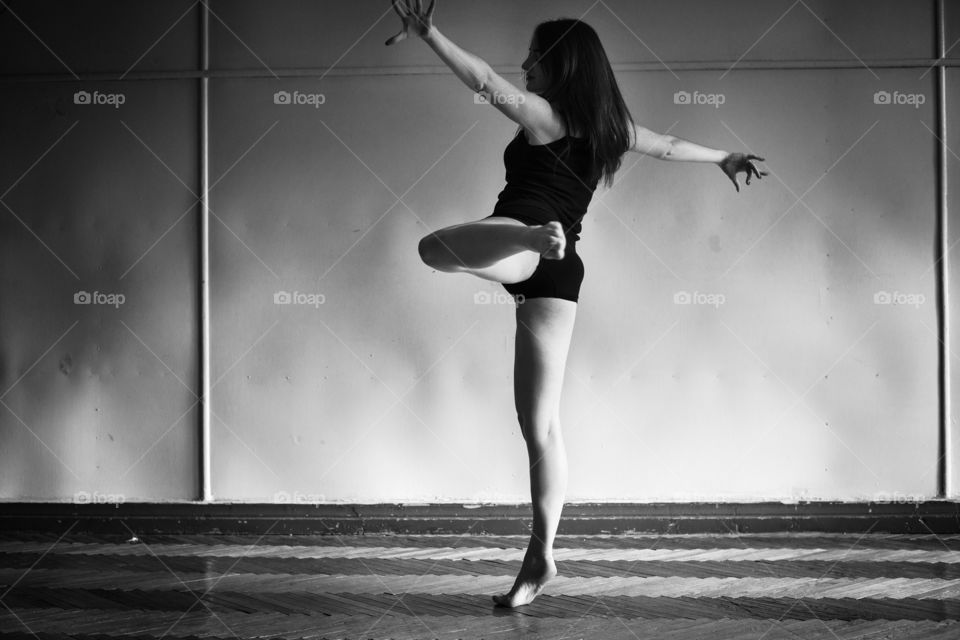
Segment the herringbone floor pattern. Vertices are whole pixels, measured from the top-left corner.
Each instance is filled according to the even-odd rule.
[[[145,536],[136,542],[108,536],[3,534],[0,545],[0,640],[71,638],[363,638],[612,638],[735,639],[960,638],[960,536],[851,534],[560,536],[555,552],[560,575],[532,605],[511,611],[494,607],[489,595],[508,590],[520,565],[526,538],[507,536]]]

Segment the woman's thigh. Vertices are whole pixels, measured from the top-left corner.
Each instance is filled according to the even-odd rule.
[[[504,284],[511,284],[521,282],[528,279],[535,272],[541,256],[533,251],[524,251],[504,258],[489,266],[480,268],[474,268],[459,266],[451,267],[453,272],[470,274],[488,280]],[[524,222],[501,216],[494,216],[475,221],[454,225],[440,229],[436,233],[459,233],[468,234],[477,227],[483,225],[513,225],[526,226]]]
[[[488,216],[488,217],[473,221],[457,224],[442,228],[435,233],[451,231],[459,229],[468,229],[477,225],[496,224],[502,224],[525,225],[526,223],[514,218],[503,216]]]

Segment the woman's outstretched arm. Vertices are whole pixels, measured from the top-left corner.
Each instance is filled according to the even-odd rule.
[[[732,153],[703,146],[675,136],[656,133],[636,124],[630,150],[663,160],[695,162],[710,162],[718,165],[730,179],[739,193],[739,185],[736,179],[737,172],[747,172],[746,184],[750,185],[750,180],[754,175],[759,179],[768,172],[759,172],[750,160],[765,161],[760,156]]]
[[[709,148],[672,135],[656,133],[639,125],[635,125],[633,138],[630,150],[639,153],[651,156],[661,160],[697,162],[706,162],[719,163],[729,154],[725,151]]]

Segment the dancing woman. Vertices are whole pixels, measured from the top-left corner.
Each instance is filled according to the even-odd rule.
[[[385,42],[389,46],[413,34],[423,39],[464,83],[520,127],[504,153],[507,184],[499,196],[491,217],[443,228],[420,239],[420,258],[429,266],[443,272],[468,273],[500,284],[517,299],[514,377],[515,408],[528,453],[533,514],[532,534],[518,575],[509,593],[493,597],[498,606],[514,607],[530,603],[556,573],[552,547],[562,510],[567,480],[567,461],[559,420],[560,393],[584,269],[576,250],[582,220],[600,178],[609,186],[627,150],[665,160],[717,163],[739,191],[736,174],[762,176],[750,161],[764,158],[707,148],[673,136],[657,134],[633,123],[596,32],[580,20],[561,19],[540,23],[534,30],[527,59],[522,63],[526,89],[517,88],[499,75],[483,60],[457,47],[431,23],[436,0],[424,11],[420,0],[391,0],[402,21],[402,31]]]

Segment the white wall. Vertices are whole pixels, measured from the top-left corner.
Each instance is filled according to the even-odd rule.
[[[935,496],[938,448],[936,205],[935,73],[881,62],[932,57],[935,4],[907,2],[625,2],[449,2],[440,5],[435,20],[447,35],[515,80],[534,25],[544,18],[581,15],[600,33],[634,117],[643,125],[715,147],[764,154],[772,174],[737,193],[717,167],[627,156],[613,188],[597,190],[578,247],[587,267],[560,408],[570,457],[569,501],[880,499]],[[212,486],[217,500],[275,501],[296,495],[310,501],[511,502],[528,500],[526,460],[512,399],[513,304],[474,304],[475,293],[503,294],[494,283],[433,271],[418,261],[416,242],[430,230],[489,215],[503,182],[502,151],[516,127],[456,80],[421,41],[382,46],[399,23],[387,2],[213,3],[211,66],[232,76],[211,79]],[[197,80],[191,79],[38,82],[10,80],[1,105],[4,272],[0,293],[4,405],[0,405],[2,497],[21,500],[69,500],[82,491],[132,500],[196,499],[198,453],[198,207]],[[118,78],[184,11],[188,14],[134,70],[189,69],[200,20],[186,2],[110,29],[115,2],[90,15],[64,16],[59,2],[11,6],[75,72],[108,71]],[[3,55],[5,74],[67,72],[7,15],[0,32],[28,53],[18,65]],[[72,293],[82,289],[125,293],[122,308],[73,305]],[[124,93],[120,109],[72,104],[77,88]],[[323,294],[319,307],[273,304],[278,290]],[[273,104],[279,90],[324,95],[321,107]],[[920,107],[873,104],[878,90],[925,96]],[[675,91],[723,94],[723,106],[674,104]],[[721,306],[674,304],[679,291],[723,295]],[[923,296],[918,306],[874,304],[878,290]],[[812,69],[819,60],[859,61],[865,66]],[[90,31],[65,31],[59,23],[89,20]],[[77,46],[76,32],[104,47]],[[296,69],[328,69],[300,77]]]

